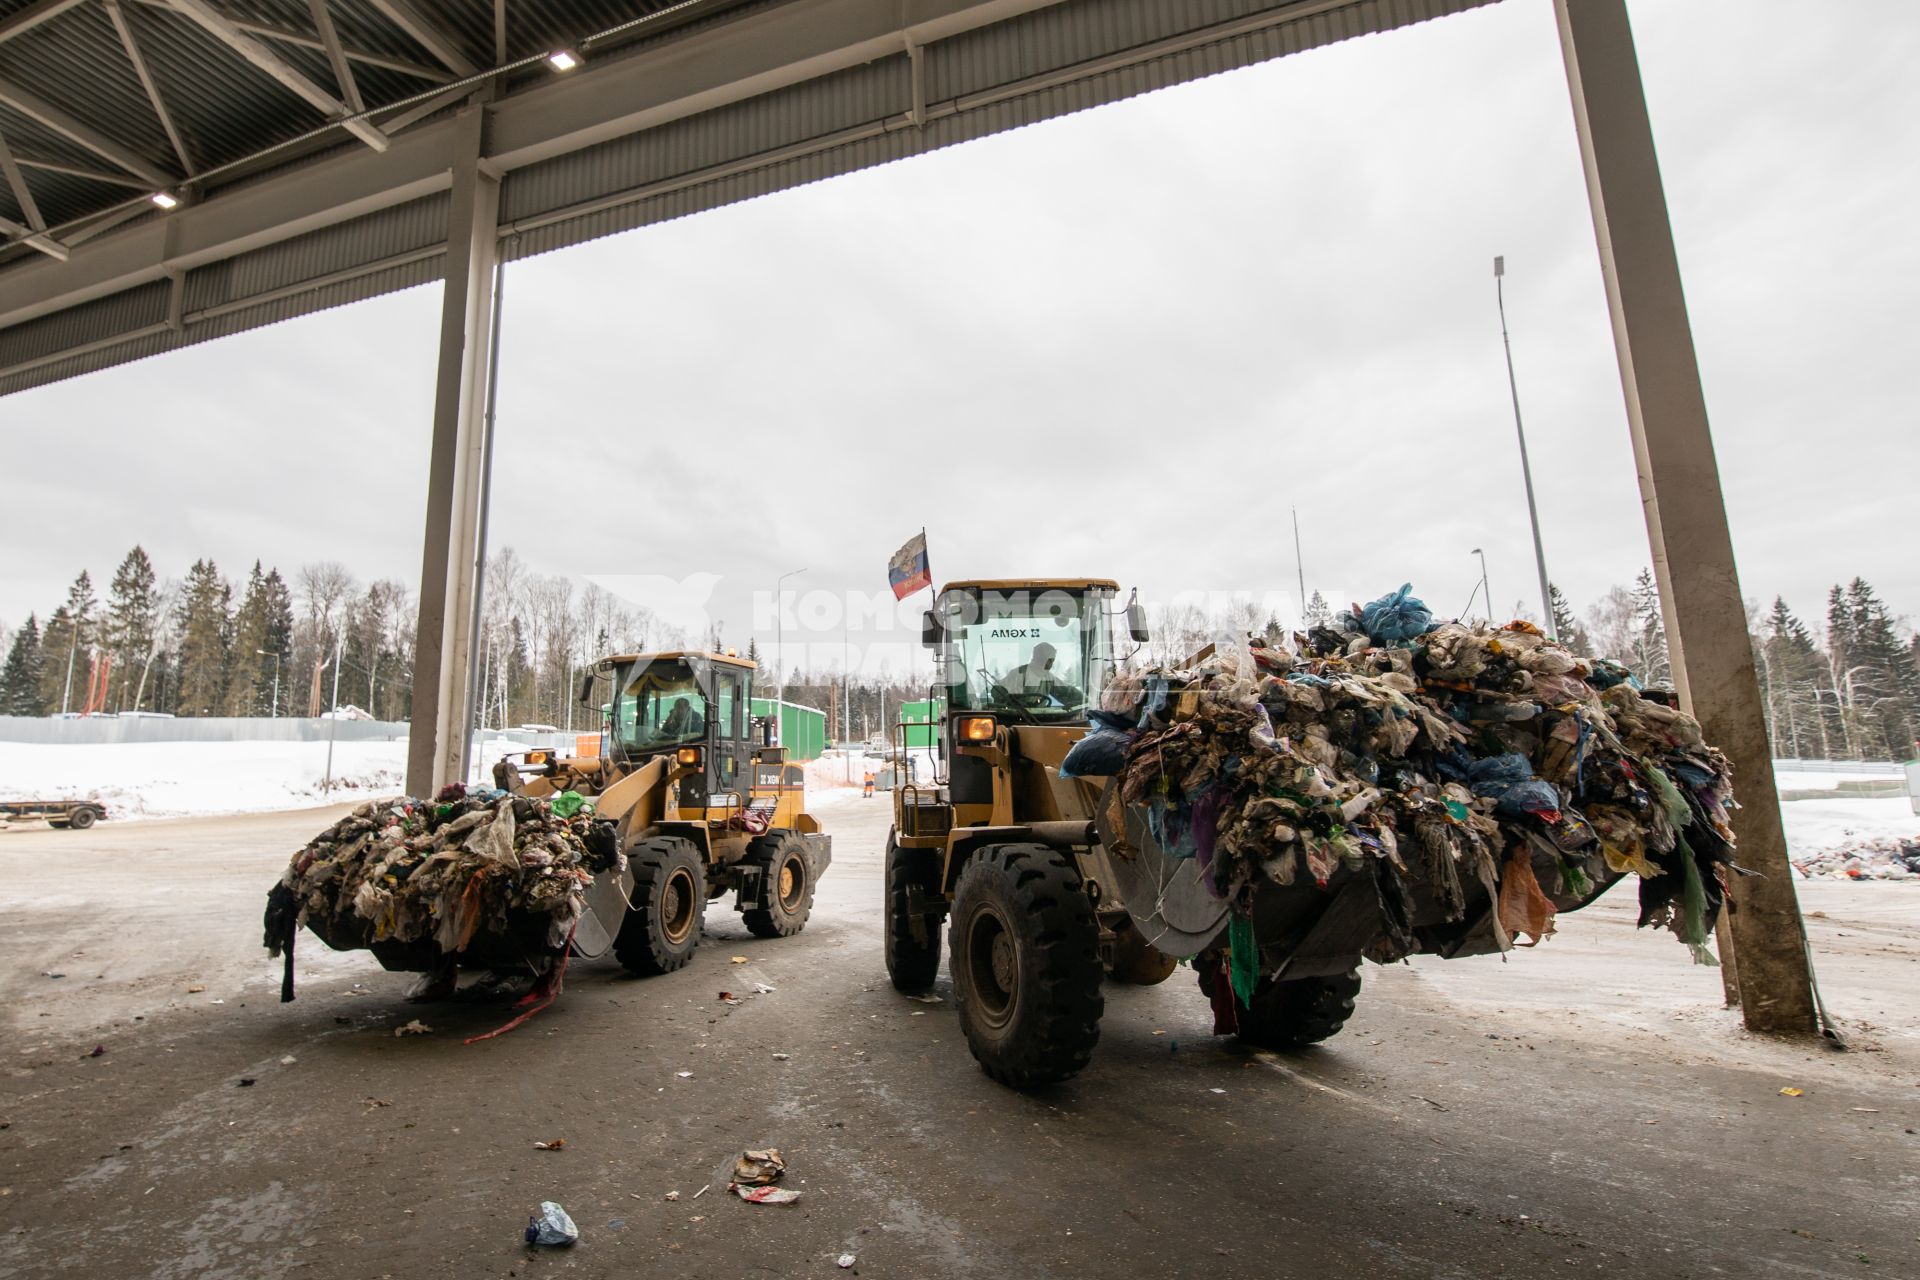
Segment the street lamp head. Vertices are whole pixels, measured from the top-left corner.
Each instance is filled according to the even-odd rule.
[[[1497,279],[1504,277],[1504,255],[1494,257],[1494,274]]]

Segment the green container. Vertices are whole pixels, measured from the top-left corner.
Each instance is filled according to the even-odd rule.
[[[915,701],[905,701],[900,706],[899,719],[908,727],[904,729],[905,745],[908,749],[919,748],[934,748],[938,742],[938,726],[945,714],[946,708],[943,700],[930,699]]]
[[[779,704],[780,710],[777,737],[778,744],[787,747],[789,761],[805,761],[815,759],[823,754],[826,746],[826,713],[817,709],[784,702]],[[774,701],[755,697],[750,704],[753,717],[767,717],[773,715]]]

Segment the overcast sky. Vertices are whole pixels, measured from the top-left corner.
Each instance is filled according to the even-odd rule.
[[[1608,319],[1552,12],[1547,0],[1510,0],[1487,9],[1258,66],[956,148],[513,265],[508,273],[493,535],[543,573],[713,575],[728,640],[745,644],[752,592],[803,566],[807,587],[883,590],[888,554],[924,524],[936,577],[1084,574],[1114,577],[1156,599],[1186,590],[1294,591],[1290,508],[1299,508],[1307,582],[1340,603],[1410,583],[1444,615],[1465,605],[1484,547],[1499,609],[1533,598],[1533,569],[1490,266],[1504,253],[1513,344],[1551,572],[1580,608],[1649,563]],[[1912,553],[1913,478],[1920,473],[1915,301],[1920,289],[1920,7],[1905,1],[1633,0],[1634,21],[1746,594],[1820,617],[1830,583],[1864,574],[1901,614],[1920,615],[1920,562]],[[104,583],[135,541],[172,577],[201,555],[242,578],[250,562],[342,561],[363,580],[418,578],[439,290],[435,286],[315,316],[0,400],[11,476],[0,533],[0,623],[51,610],[82,566]]]

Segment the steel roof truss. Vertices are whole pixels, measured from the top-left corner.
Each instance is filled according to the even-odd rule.
[[[34,231],[43,231],[46,225],[18,163],[4,137],[0,137],[0,169],[13,193],[30,228]]]
[[[470,60],[456,37],[420,11],[408,0],[371,0],[375,6],[417,43],[452,71],[463,77],[477,74],[480,69]]]
[[[327,0],[309,0],[309,6],[318,34],[324,45],[336,82],[349,107],[355,112],[365,111],[365,107],[327,6]]]
[[[171,0],[170,7],[214,36],[259,70],[330,118],[349,117],[341,121],[342,126],[376,151],[384,151],[389,143],[386,136],[368,121],[351,118],[354,114],[345,103],[322,88],[257,39],[239,29],[230,18],[215,10],[203,0]]]
[[[191,175],[193,167],[183,140],[169,112],[118,0],[103,0],[105,11],[118,33],[128,58],[137,75],[181,165],[182,172]]]
[[[25,115],[96,155],[158,187],[170,186],[176,179],[94,128],[10,80],[0,79],[0,102]]]
[[[4,42],[26,32],[84,2],[84,0],[39,0],[39,3],[33,4],[0,22],[0,42]]]

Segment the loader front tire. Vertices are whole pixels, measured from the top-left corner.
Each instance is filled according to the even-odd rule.
[[[900,848],[890,838],[885,857],[884,954],[889,977],[895,989],[908,994],[926,993],[934,984],[938,972],[941,944],[938,915],[911,912],[913,889],[929,896],[937,894],[938,864],[935,850]]]
[[[766,907],[745,909],[741,914],[750,933],[762,938],[793,936],[803,929],[810,915],[815,889],[811,864],[802,840],[789,832],[776,832],[752,841],[747,856],[761,868]]]
[[[1070,855],[1041,844],[987,845],[974,853],[961,873],[955,889],[950,931],[950,968],[962,1027],[972,1053],[988,1075],[1009,1086],[1023,1089],[1054,1083],[1076,1075],[1090,1060],[1104,1006],[1098,929],[1092,907]]]
[[[660,837],[639,841],[627,852],[634,883],[629,907],[614,941],[615,956],[631,973],[643,976],[659,975],[685,966],[699,943],[707,897],[705,871],[698,849],[689,841],[675,837]]]

